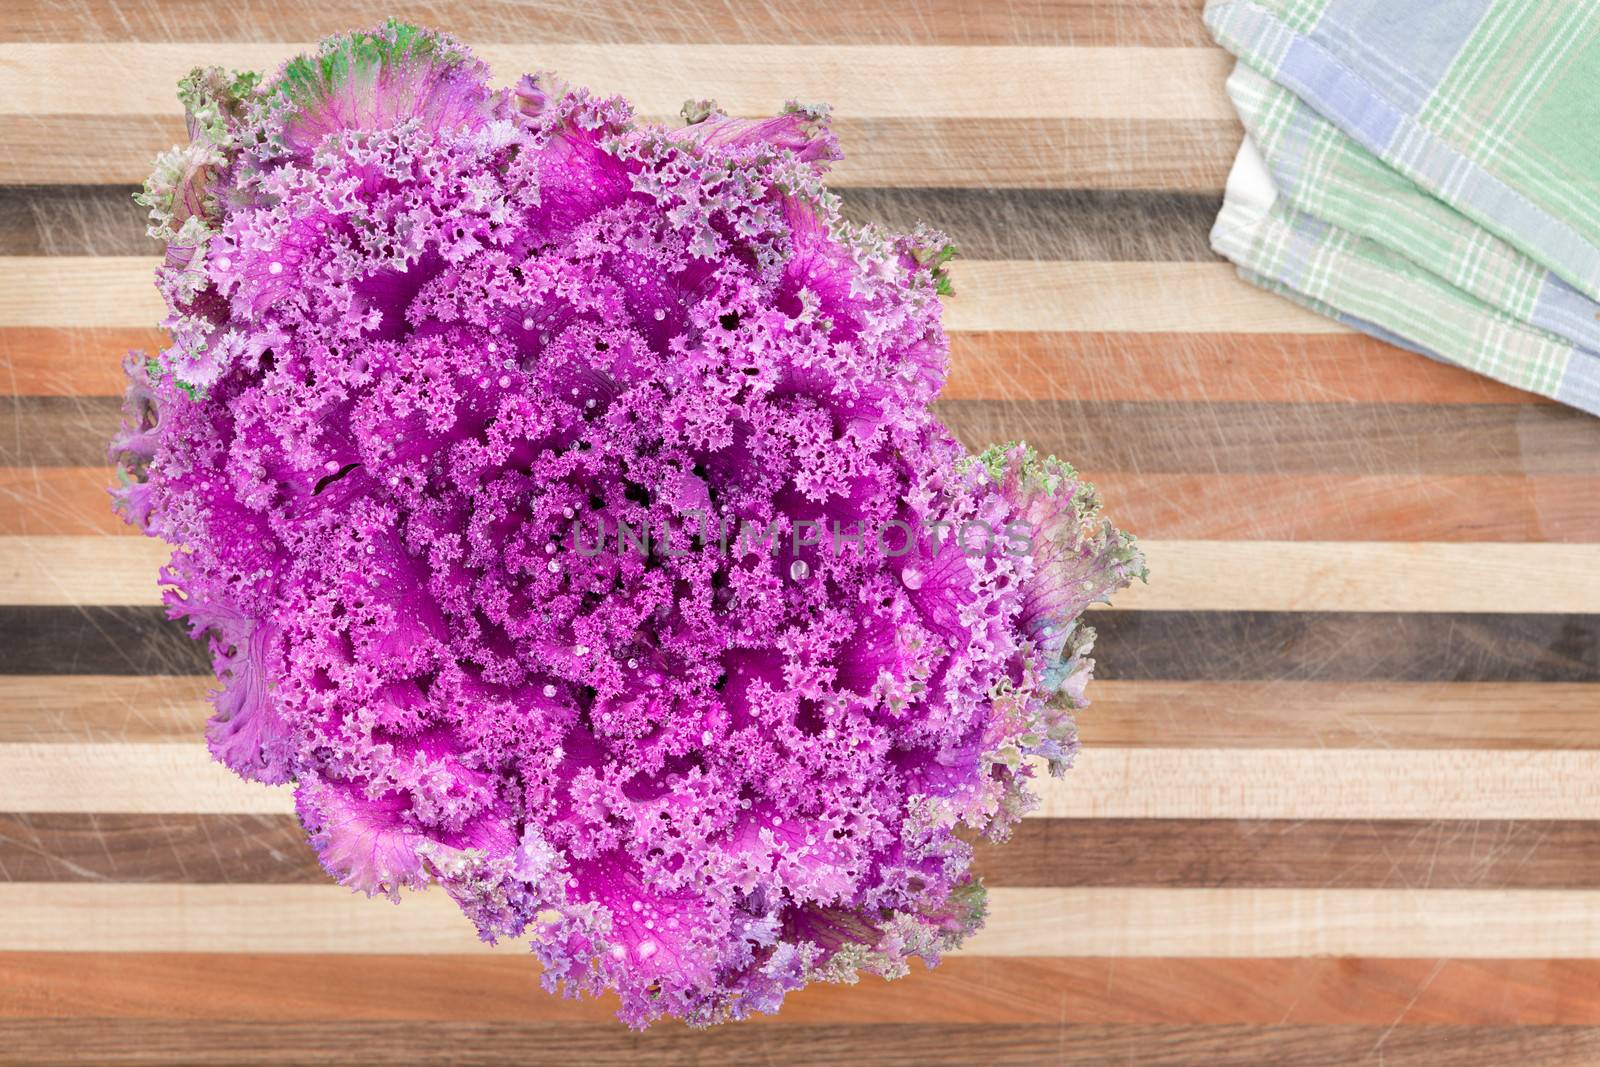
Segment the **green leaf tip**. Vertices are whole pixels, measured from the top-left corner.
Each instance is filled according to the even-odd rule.
[[[274,86],[274,91],[295,104],[304,105],[316,103],[360,75],[366,75],[410,59],[423,59],[453,65],[468,59],[467,51],[449,36],[390,18],[379,28],[336,35],[325,39],[315,54],[298,56],[286,63]]]

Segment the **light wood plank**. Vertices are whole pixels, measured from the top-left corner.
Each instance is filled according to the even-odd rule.
[[[399,951],[429,954],[494,951],[479,941],[472,926],[446,894],[437,890],[408,894],[400,907],[332,884],[309,886],[219,885],[96,885],[65,883],[0,883],[0,948],[53,951],[86,949],[92,939],[102,951],[288,952],[320,951],[337,953]],[[516,941],[503,943],[498,950],[513,956],[528,951]]]
[[[945,302],[945,326],[952,331],[1118,331],[1135,333],[1196,332],[1342,334],[1350,329],[1242,281],[1226,263],[1129,263],[995,260],[953,263],[950,270],[957,295]],[[150,327],[167,315],[152,278],[158,260],[144,257],[0,257],[0,327]]]
[[[945,301],[944,325],[952,331],[1065,331],[1147,333],[1294,333],[1307,335],[1351,333],[1347,327],[1259,289],[1240,279],[1232,266],[1225,263],[1126,263],[1001,261],[975,262],[958,260],[949,266],[956,296]]]
[[[51,537],[0,537],[0,605],[44,604],[161,604],[159,573],[172,556],[172,547],[156,538],[84,535]]]
[[[0,257],[0,326],[62,326],[85,328],[116,326],[153,327],[165,319],[168,312],[155,286],[155,270],[160,261],[153,257],[46,257]]]
[[[957,955],[996,957],[1124,957],[1233,958],[1331,955],[1474,958],[1525,957],[1572,959],[1600,956],[1600,890],[1335,890],[1086,888],[1087,889],[991,889],[987,924]],[[519,941],[484,947],[449,897],[437,890],[407,896],[398,907],[336,886],[100,885],[77,883],[0,883],[0,951],[339,953],[526,953]]]
[[[1222,87],[1233,60],[1219,48],[832,45],[492,44],[473,49],[491,67],[495,84],[513,84],[524,71],[551,70],[574,83],[628,98],[641,115],[674,117],[685,100],[711,97],[734,115],[773,115],[790,99],[827,101],[840,113],[872,117],[1222,119],[1235,115]],[[269,72],[296,54],[315,50],[310,44],[11,44],[0,61],[0,114],[152,115],[176,111],[175,84],[195,66],[212,65]]]
[[[1279,819],[1494,818],[1600,819],[1600,751],[1176,749],[1102,747],[1086,747],[1067,776],[1039,781],[1040,805],[1035,816],[1098,818],[1275,818]]]
[[[1222,957],[1356,956],[1485,958],[1506,957],[1587,958],[1600,954],[1600,891],[1528,890],[1450,890],[1148,889],[1102,888],[1094,889],[992,889],[987,926],[960,951],[963,955],[1024,956],[1028,955]]]
[[[828,171],[831,186],[886,186],[1189,191],[1219,196],[1243,132],[1236,118],[1200,121],[1161,119],[1007,119],[875,118],[836,114],[834,125],[846,155]],[[157,115],[129,116],[77,115],[0,116],[0,183],[56,183],[68,174],[73,182],[138,184],[148,178],[154,156],[186,138],[182,115],[175,110]]]
[[[1035,779],[1041,802],[1033,817],[1088,818],[1600,819],[1600,751],[1175,749],[1091,747],[1080,753],[1076,767],[1064,777]],[[0,812],[192,812],[280,814],[293,810],[289,790],[243,782],[209,757],[200,743],[0,743]]]
[[[813,0],[767,0],[759,5],[730,0],[573,0],[511,6],[500,0],[456,0],[446,6],[422,0],[388,0],[381,12],[397,19],[450,32],[468,44],[505,40],[612,43],[655,42],[778,44],[1034,44],[1043,42],[1163,46],[1200,45],[1211,43],[1200,16],[1204,0],[1032,0],[1027,5],[975,4],[962,0],[820,4]],[[335,28],[370,26],[378,15],[366,0],[174,0],[133,4],[76,6],[71,19],[63,19],[60,0],[10,0],[0,8],[0,41],[157,41],[214,42],[310,40]]]
[[[1114,596],[1114,607],[1127,610],[1413,611],[1512,613],[1583,613],[1600,607],[1600,545],[1455,543],[1164,541],[1141,541],[1152,575],[1148,584],[1138,582]],[[171,547],[153,538],[80,536],[0,537],[0,605],[161,604],[157,575],[170,557]]]
[[[1415,611],[1515,613],[1579,613],[1600,610],[1600,545],[1391,542],[1337,542],[1153,540],[1142,542],[1152,574],[1148,585],[1137,583],[1117,595],[1114,606],[1124,609],[1185,609],[1281,611]]]
[[[190,744],[134,743],[0,743],[0,811],[31,812],[101,812],[134,813],[179,812],[252,814],[292,814],[295,808],[289,787],[270,787],[242,780],[230,770],[212,760],[198,733]]]

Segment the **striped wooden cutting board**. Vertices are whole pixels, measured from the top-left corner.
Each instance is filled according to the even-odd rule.
[[[0,1062],[1124,1063],[1576,1064],[1600,1061],[1600,421],[1368,340],[1241,285],[1204,239],[1239,132],[1220,88],[1227,62],[1206,40],[1195,0],[1039,0],[1026,4],[692,0],[436,4],[290,0],[8,0],[0,12],[0,795]],[[280,792],[242,785],[206,759],[203,658],[155,606],[159,549],[119,525],[104,497],[122,351],[160,345],[151,245],[128,198],[153,154],[181,136],[173,80],[199,61],[271,66],[299,44],[391,14],[454,30],[509,76],[541,66],[632,97],[652,115],[710,93],[738,113],[768,113],[789,96],[832,101],[848,157],[836,177],[853,217],[943,225],[963,246],[948,314],[955,357],[942,415],[970,445],[1019,436],[1073,460],[1100,484],[1112,515],[1147,540],[1154,580],[1097,616],[1101,667],[1080,764],[1006,846],[982,852],[993,918],[963,953],[901,982],[803,990],[774,1018],[698,1034],[667,1023],[640,1037],[612,1022],[610,1004],[561,1002],[539,993],[525,952],[482,949],[446,900],[424,894],[395,909],[326,885]]]

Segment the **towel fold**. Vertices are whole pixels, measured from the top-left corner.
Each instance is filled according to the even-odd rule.
[[[1240,58],[1227,88],[1247,131],[1212,236],[1213,248],[1237,264],[1246,278],[1386,340],[1600,415],[1600,0],[1212,0],[1205,17],[1217,41]]]

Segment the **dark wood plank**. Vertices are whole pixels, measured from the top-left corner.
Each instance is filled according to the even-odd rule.
[[[1099,489],[1107,511],[1124,527],[1151,539],[1338,541],[1554,542],[1600,543],[1600,478],[1569,475],[1326,475],[1259,472],[1236,474],[1199,473],[1167,474],[1085,469],[1085,476]],[[112,512],[105,492],[115,479],[108,467],[0,468],[0,535],[96,534],[138,536]]]
[[[980,844],[976,867],[990,886],[1215,887],[1219,888],[1510,889],[1600,888],[1600,822],[1548,821],[1504,821],[1358,820],[1024,819],[1005,845]]]
[[[940,400],[935,408],[953,433],[976,451],[1000,441],[1023,440],[1089,471],[1128,471],[1141,473],[1410,474],[1448,475],[1531,474],[1600,476],[1600,420],[1568,407],[1519,404],[1263,404],[1236,402],[1122,401]],[[105,462],[106,444],[120,423],[119,401],[113,397],[0,397],[0,422],[12,430],[0,440],[0,466],[27,467],[93,466]]]
[[[841,189],[844,215],[857,222],[871,221],[908,231],[923,223],[944,230],[957,242],[962,257],[973,260],[1202,261],[1214,259],[1207,234],[1221,204],[1212,194],[1082,189],[887,188],[866,187]],[[0,185],[0,255],[156,255],[160,245],[146,235],[146,212],[131,200],[137,187],[120,185]]]
[[[1025,5],[965,3],[961,0],[925,0],[887,5],[870,0],[818,4],[807,0],[772,0],[748,5],[735,0],[656,0],[643,4],[622,0],[561,0],[532,4],[503,0],[458,0],[446,6],[410,0],[392,0],[381,13],[452,32],[467,42],[728,43],[776,44],[1041,45],[1197,46],[1211,43],[1199,18],[1203,0],[1035,0]],[[0,41],[309,42],[329,33],[370,25],[379,17],[372,6],[353,0],[251,0],[221,5],[208,0],[166,0],[131,4],[79,3],[65,10],[48,0],[10,0],[0,11]]]
[[[180,624],[166,619],[163,607],[24,607],[0,607],[0,674],[204,675],[211,671],[205,643],[190,640]]]
[[[841,189],[844,215],[857,222],[873,221],[906,231],[922,223],[944,230],[956,241],[961,258],[979,260],[1166,261],[1210,261],[1219,258],[1210,251],[1208,234],[1222,203],[1215,194],[1104,189],[892,188]]]
[[[1402,1018],[1409,1024],[1511,1026],[1600,1025],[1600,961],[1517,959],[1479,960],[1390,959],[1008,958],[959,956],[891,983],[870,979],[855,986],[813,985],[788,996],[780,1016],[753,1021],[756,1027],[852,1020],[859,1023],[1389,1025]],[[561,1000],[538,992],[532,957],[518,954],[363,956],[347,955],[21,952],[0,954],[0,1018],[286,1021],[406,1020],[607,1022],[615,1002]]]
[[[1600,615],[1494,615],[1455,613],[1310,613],[1290,612],[1096,611],[1090,622],[1100,635],[1095,648],[1098,678],[1120,680],[1221,680],[1280,679],[1333,681],[1600,682]]]
[[[1543,474],[1600,475],[1600,420],[1572,408],[1534,405],[1311,404],[1262,404],[1237,402],[1049,401],[940,401],[936,406],[949,428],[970,447],[981,448],[996,441],[1022,439],[1085,470],[1150,473],[1402,474]]]
[[[1600,615],[1493,615],[1454,613],[1123,611],[1096,611],[1091,622],[1100,635],[1095,652],[1100,678],[1128,681],[1183,679],[1203,681],[1281,679],[1339,681],[1600,682]],[[208,667],[203,643],[193,641],[157,607],[96,607],[15,606],[0,608],[0,674],[204,674]]]
[[[847,156],[830,171],[833,186],[1006,187],[1140,189],[1220,194],[1239,143],[1242,129],[1235,120],[865,118],[840,114],[833,122]],[[156,155],[187,138],[176,101],[171,112],[158,115],[0,115],[0,184],[72,182],[99,184],[142,184]]]
[[[1036,1067],[1041,1063],[1085,1065],[1140,1063],[1149,1067],[1289,1063],[1310,1067],[1367,1061],[1389,1065],[1424,1065],[1558,1067],[1591,1065],[1600,1053],[1600,1028],[1185,1026],[870,1024],[726,1026],[698,1033],[672,1023],[635,1035],[618,1024],[333,1022],[268,1024],[216,1022],[18,1020],[0,1025],[0,1063],[209,1064],[221,1061],[242,1064],[461,1064],[491,1062],[609,1065],[691,1063],[704,1067],[766,1063],[919,1067],[930,1064]]]
[[[135,186],[27,185],[23,186],[0,186],[0,255],[17,256],[64,255],[81,256],[104,255],[111,256],[160,255],[162,245],[147,235],[146,211],[131,200]]]
[[[108,444],[121,422],[120,401],[113,397],[50,396],[40,397],[0,396],[0,422],[9,426],[10,431],[0,444],[0,464],[17,467],[97,466],[108,462]]]
[[[1099,819],[1025,819],[1005,845],[979,843],[976,869],[988,886],[1007,887],[1324,888],[1397,889],[1600,889],[1600,822],[1538,821]],[[0,882],[105,882],[322,884],[327,881],[295,817],[221,814],[0,814]]]
[[[112,882],[320,884],[329,880],[316,859],[297,820],[290,815],[74,814],[0,814],[0,882]]]

